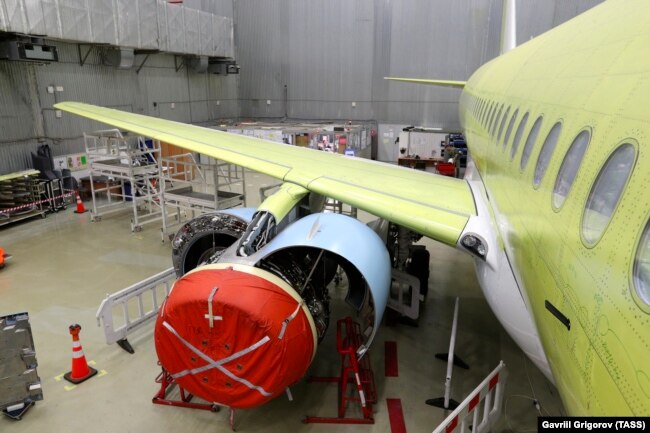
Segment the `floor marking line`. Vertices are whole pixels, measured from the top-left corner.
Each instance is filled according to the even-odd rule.
[[[398,377],[399,372],[398,371],[397,343],[397,342],[395,341],[385,341],[385,377]]]
[[[405,423],[404,416],[401,403],[401,399],[386,398],[386,400],[391,430],[391,433],[407,433]]]

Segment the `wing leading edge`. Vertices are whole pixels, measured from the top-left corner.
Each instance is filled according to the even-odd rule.
[[[178,146],[263,173],[284,181],[299,185],[313,192],[336,199],[411,229],[438,241],[454,246],[470,217],[476,215],[476,209],[470,188],[464,180],[435,175],[379,162],[302,148],[167,120],[75,102],[55,103],[55,108],[72,113],[141,135]]]

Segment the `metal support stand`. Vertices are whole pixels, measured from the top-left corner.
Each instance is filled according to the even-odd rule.
[[[373,373],[368,352],[360,360],[357,356],[357,351],[363,342],[361,330],[359,324],[353,321],[351,317],[347,317],[337,322],[337,350],[341,357],[341,371],[339,377],[313,377],[308,380],[314,382],[337,383],[339,387],[338,417],[324,417],[308,416],[302,421],[306,423],[355,424],[374,424],[372,404],[377,402],[377,396]],[[356,402],[360,404],[363,417],[357,418],[344,416],[349,402]],[[356,392],[349,393],[347,387],[351,384],[355,384]],[[350,380],[351,375],[354,379]]]
[[[457,296],[455,303],[454,313],[452,327],[449,349],[449,353],[447,355],[447,370],[445,382],[445,390],[444,397],[435,398],[426,400],[426,404],[433,406],[442,408],[446,410],[451,409],[453,410],[457,408],[459,404],[458,402],[450,398],[452,374],[455,356],[454,355],[455,342],[456,338],[459,306],[459,299]],[[436,358],[440,358],[438,354]]]
[[[171,406],[190,408],[205,410],[217,412],[221,409],[217,404],[202,403],[192,403],[193,395],[185,391],[181,386],[177,384],[172,376],[163,368],[161,372],[155,380],[155,382],[161,384],[161,388],[152,399],[152,403]],[[178,385],[180,395],[180,399],[175,400],[168,397],[168,393],[172,390],[175,385]]]

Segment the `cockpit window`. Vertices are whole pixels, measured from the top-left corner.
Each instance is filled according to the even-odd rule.
[[[594,183],[588,198],[582,221],[582,235],[588,246],[593,246],[599,241],[611,219],[619,202],[634,165],[636,154],[634,144],[626,143],[618,147],[610,156],[603,166]]]
[[[575,179],[590,140],[591,135],[589,130],[582,130],[573,141],[563,161],[557,176],[553,193],[553,197],[552,201],[553,207],[557,210],[561,208],[570,190]]]
[[[533,183],[535,187],[539,186],[544,176],[549,164],[560,135],[562,124],[558,121],[550,131],[545,140],[539,155],[535,170]]]
[[[534,144],[535,143],[541,127],[543,118],[540,115],[536,120],[528,136],[523,150],[521,159],[520,164],[520,169],[523,170],[526,166],[532,151]]]
[[[521,120],[518,127],[513,140],[513,144],[511,150],[511,154],[510,156],[512,161],[517,151],[517,149],[527,123],[529,113],[526,113]]]
[[[518,110],[515,110],[510,121],[506,130],[505,137],[504,137],[502,146],[504,151],[506,147],[516,120],[516,118],[518,114]]]
[[[648,306],[650,306],[650,221],[648,221],[645,228],[638,247],[633,267],[633,280],[636,291],[640,299]]]

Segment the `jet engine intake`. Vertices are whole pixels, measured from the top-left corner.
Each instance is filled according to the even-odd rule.
[[[218,258],[221,252],[238,240],[246,230],[254,211],[252,208],[240,209],[216,212],[202,215],[187,222],[180,228],[172,241],[172,260],[178,278],[200,265],[215,262]]]

